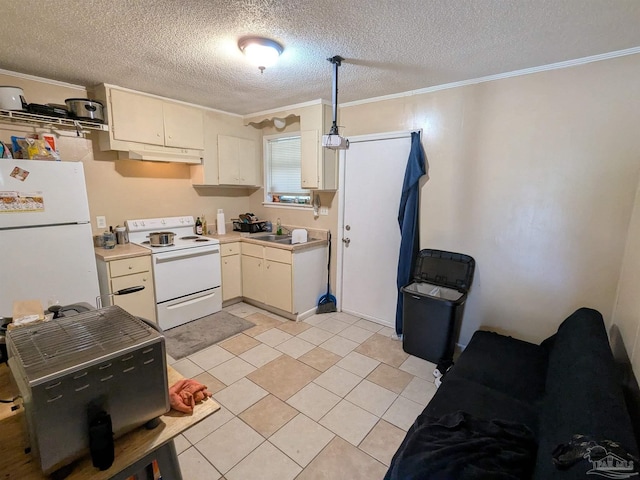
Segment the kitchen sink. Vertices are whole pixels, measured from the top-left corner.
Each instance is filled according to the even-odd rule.
[[[277,243],[286,244],[291,244],[291,236],[287,235],[266,234],[264,235],[255,235],[251,237],[258,240]]]

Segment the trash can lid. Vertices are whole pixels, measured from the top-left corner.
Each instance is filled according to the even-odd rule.
[[[475,260],[470,256],[463,254],[439,250],[429,249],[423,249],[419,253],[416,259],[414,274],[414,280],[418,282],[427,282],[433,284],[455,289],[461,292],[466,292],[470,289],[473,278],[475,267]]]

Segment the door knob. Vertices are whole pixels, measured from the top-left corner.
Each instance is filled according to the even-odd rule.
[[[348,232],[351,228],[350,225],[346,225],[345,228]]]
[[[345,243],[344,244],[348,246],[349,245],[351,240],[348,238],[344,238],[341,240]]]

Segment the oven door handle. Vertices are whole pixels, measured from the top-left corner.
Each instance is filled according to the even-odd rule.
[[[175,252],[168,252],[154,255],[156,265],[157,264],[167,262],[180,259],[201,257],[201,256],[213,254],[219,254],[219,247],[214,249],[208,249],[204,251],[201,250],[193,252],[192,249],[173,251]]]

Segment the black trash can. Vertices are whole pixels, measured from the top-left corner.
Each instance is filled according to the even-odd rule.
[[[424,249],[419,252],[414,269],[414,282],[401,288],[403,296],[403,350],[410,354],[437,364],[440,371],[444,373],[453,363],[453,354],[459,335],[464,306],[473,278],[475,267],[475,260],[470,256],[462,254],[432,249]]]

